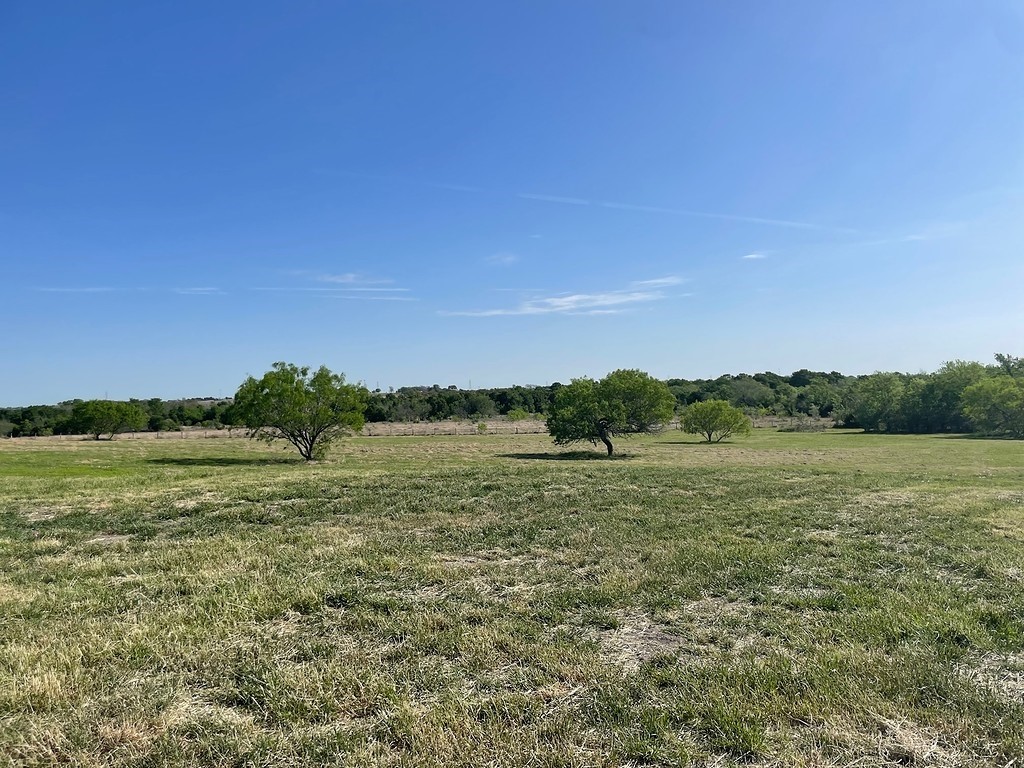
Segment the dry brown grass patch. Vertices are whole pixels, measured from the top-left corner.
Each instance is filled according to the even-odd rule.
[[[132,536],[123,534],[101,534],[84,541],[84,545],[111,547],[126,544],[132,540]]]
[[[980,686],[988,689],[997,695],[1011,702],[1024,703],[1024,653],[1013,653],[1009,654],[989,654],[963,662],[959,666],[959,671],[968,679]]]
[[[636,612],[621,611],[617,613],[618,626],[614,629],[598,630],[597,637],[603,659],[619,666],[627,673],[636,673],[643,663],[662,655],[669,655],[677,653],[687,645],[686,638],[669,632],[665,626],[654,622],[646,615]]]

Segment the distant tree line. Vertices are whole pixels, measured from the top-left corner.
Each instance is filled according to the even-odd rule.
[[[860,376],[803,369],[786,376],[770,372],[721,376],[714,379],[668,379],[665,383],[674,397],[677,414],[693,403],[722,400],[752,416],[800,416],[831,419],[836,425],[889,433],[975,432],[1024,438],[1024,358],[998,353],[993,364],[956,360],[945,363],[937,372],[912,374],[883,372]],[[415,422],[505,417],[511,419],[547,417],[563,383],[547,385],[465,390],[454,386],[405,387],[387,392],[377,390],[369,394],[364,416],[367,422]],[[144,423],[135,420],[130,427],[154,431],[191,427],[222,428],[243,424],[230,399],[201,398],[169,401],[157,399],[127,401],[145,413]],[[60,434],[89,434],[75,408],[85,401],[76,400],[53,405],[0,409],[0,436],[26,436]]]
[[[105,400],[81,400],[77,399],[53,405],[39,405],[16,408],[0,408],[0,437],[39,436],[70,434],[95,434],[92,428],[104,421],[100,414],[117,410],[100,404],[121,402]],[[223,428],[232,424],[232,403],[230,399],[203,398],[165,401],[157,397],[146,400],[132,399],[123,404],[133,406],[132,410],[122,410],[120,415],[129,419],[120,431],[166,431],[189,427]],[[107,434],[107,429],[99,434]]]
[[[546,387],[516,386],[505,388],[462,390],[454,386],[405,387],[389,392],[372,392],[366,412],[366,420],[370,422],[408,422],[490,418],[497,416],[543,414],[548,411],[555,391],[563,385],[557,383]]]
[[[933,374],[874,373],[845,382],[836,422],[843,426],[860,427],[869,432],[902,433],[974,432],[996,436],[1024,437],[1024,359],[997,353],[994,365],[957,360],[946,363]]]

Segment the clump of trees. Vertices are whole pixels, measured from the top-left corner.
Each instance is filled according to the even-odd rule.
[[[1024,383],[1024,359],[997,353],[995,366],[960,360],[948,361],[936,373],[911,375],[889,372],[879,372],[849,380],[845,386],[841,405],[836,414],[836,422],[843,426],[860,427],[869,432],[890,433],[932,433],[945,432],[1024,436],[1020,428],[1024,415],[1024,402],[1019,399],[1019,392]]]
[[[588,441],[596,445],[599,440],[604,445],[610,457],[615,449],[611,439],[615,436],[658,432],[673,418],[675,399],[664,383],[639,370],[616,370],[598,381],[588,378],[578,378],[557,391],[547,419],[548,430],[557,445],[565,445],[580,441]]]
[[[269,441],[284,439],[293,445],[306,461],[321,459],[332,443],[344,434],[359,431],[363,426],[368,393],[365,387],[346,383],[343,374],[335,374],[323,365],[311,374],[310,369],[278,361],[260,380],[249,376],[239,388],[234,398],[235,417],[249,429],[252,437]]]
[[[995,435],[1003,435],[1015,438],[1024,438],[1024,371],[1017,375],[1001,375],[979,381],[966,388],[962,395],[964,413],[980,432]]]
[[[505,388],[462,390],[455,386],[404,387],[392,392],[375,391],[370,395],[365,419],[370,422],[405,422],[478,419],[509,415],[515,413],[538,414],[546,412],[552,399],[553,392],[562,385],[558,384],[549,387],[535,387],[517,386]]]
[[[145,414],[145,423],[140,429],[155,431],[175,430],[185,427],[221,428],[232,425],[231,403],[229,399],[202,398],[164,401],[158,397],[144,400],[132,399],[124,403],[140,408]],[[88,433],[74,416],[74,409],[85,401],[77,399],[53,405],[39,405],[11,408],[0,408],[0,437],[17,437],[82,434]]]
[[[732,436],[749,435],[752,429],[751,419],[740,409],[730,405],[728,401],[720,400],[708,400],[690,405],[682,413],[680,419],[680,427],[684,432],[702,435],[708,443],[719,442]]]
[[[712,400],[724,400],[752,415],[830,417],[841,403],[843,389],[848,377],[835,371],[828,373],[802,369],[786,376],[770,372],[752,374],[724,375],[714,379],[670,379],[666,382],[676,398],[678,407],[682,409],[694,403]]]
[[[108,434],[111,440],[117,433],[125,431],[138,431],[144,429],[147,423],[147,416],[144,410],[134,403],[105,400],[90,400],[76,403],[71,414],[71,420],[76,432],[92,435],[95,440],[99,440],[103,434]]]

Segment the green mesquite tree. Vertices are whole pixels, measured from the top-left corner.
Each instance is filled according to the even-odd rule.
[[[687,433],[703,435],[707,442],[719,442],[733,435],[745,435],[751,433],[751,421],[739,408],[731,406],[727,400],[708,400],[691,404],[681,415],[680,428]]]
[[[234,398],[233,415],[237,422],[248,428],[252,437],[268,441],[282,438],[292,444],[306,461],[322,458],[333,441],[346,433],[360,430],[364,423],[364,414],[369,398],[369,391],[361,385],[345,384],[344,374],[335,374],[323,365],[311,375],[309,368],[277,361],[261,379],[249,377],[240,386]]]
[[[673,418],[675,399],[666,384],[639,370],[617,370],[598,381],[588,378],[576,378],[568,385],[557,389],[547,420],[547,427],[556,445],[567,445],[578,441],[603,442],[610,457],[614,450],[612,437],[623,435],[658,432]]]

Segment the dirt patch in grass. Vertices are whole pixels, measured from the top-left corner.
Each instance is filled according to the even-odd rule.
[[[539,558],[526,555],[516,555],[503,550],[490,550],[472,554],[450,555],[440,555],[435,558],[437,562],[446,566],[456,568],[481,568],[494,566],[501,567],[518,567],[541,566],[544,562]]]
[[[642,664],[659,656],[676,654],[686,646],[686,639],[676,634],[672,634],[666,626],[656,623],[642,613],[621,611],[616,614],[618,626],[613,629],[598,630],[597,636],[602,658],[607,662],[621,666],[626,673],[636,673]]]
[[[944,742],[941,736],[933,730],[907,720],[897,720],[881,718],[877,737],[877,756],[887,765],[903,765],[930,766],[936,768],[957,768],[971,763],[971,756]]]
[[[656,618],[637,610],[622,610],[612,613],[612,626],[587,632],[599,644],[601,657],[607,662],[620,666],[627,673],[637,672],[643,664],[661,656],[690,657],[694,660],[724,652],[734,653],[753,646],[759,641],[761,636],[749,630],[747,623],[753,607],[743,601],[731,601],[718,597],[708,597],[686,603],[682,609],[665,613]]]
[[[210,504],[225,501],[225,497],[220,494],[212,492],[204,492],[188,498],[180,499],[171,502],[171,506],[177,510],[186,511],[191,511],[205,503]]]
[[[70,510],[70,507],[38,507],[22,513],[27,522],[46,522],[54,519],[59,515],[65,513]]]
[[[162,723],[165,728],[170,728],[191,723],[219,722],[235,726],[247,726],[254,729],[254,716],[247,711],[210,702],[194,694],[180,694],[162,714]]]
[[[111,547],[126,544],[132,540],[132,536],[121,534],[100,534],[89,539],[84,542],[85,545]]]
[[[1013,653],[1009,654],[989,654],[966,661],[959,665],[958,670],[968,679],[980,686],[988,689],[1007,701],[1020,703],[1024,702],[1024,653]]]
[[[38,594],[37,590],[31,590],[11,584],[0,582],[0,604],[23,603],[30,603]]]

